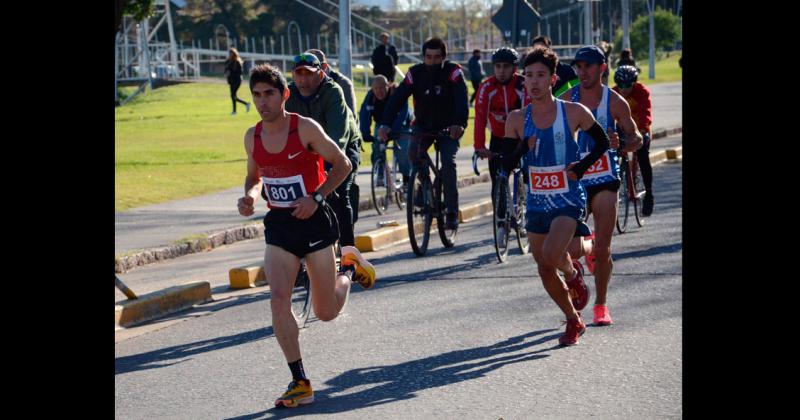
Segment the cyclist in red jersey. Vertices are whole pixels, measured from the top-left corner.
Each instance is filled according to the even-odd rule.
[[[523,106],[526,98],[523,75],[517,74],[519,55],[513,48],[501,47],[492,54],[492,59],[494,74],[481,84],[478,89],[478,98],[476,102],[475,111],[474,150],[481,159],[491,158],[492,153],[509,154],[515,147],[517,142],[504,140],[506,118],[510,112]],[[491,196],[494,203],[496,185],[496,179],[502,163],[496,159],[489,159],[489,169],[491,181]],[[487,119],[491,133],[489,149],[486,149],[486,133]],[[505,211],[504,202],[498,210],[502,215]],[[499,226],[500,229],[506,229],[506,226]]]
[[[345,179],[352,169],[351,162],[315,120],[285,111],[285,102],[289,95],[286,80],[278,69],[263,63],[253,69],[250,79],[250,90],[262,121],[246,132],[244,142],[247,155],[247,175],[245,181],[245,195],[237,201],[241,216],[249,216],[255,213],[254,203],[260,196],[263,183],[270,209],[264,219],[266,248],[264,260],[265,273],[270,285],[270,304],[275,335],[294,378],[285,393],[274,402],[276,406],[291,407],[312,402],[315,396],[303,369],[298,337],[298,327],[291,310],[291,295],[302,258],[305,258],[310,281],[314,312],[321,321],[329,321],[335,318],[348,299],[351,282],[355,281],[365,288],[371,288],[375,281],[375,268],[361,256],[357,249],[351,246],[342,246],[341,271],[337,275],[333,245],[340,235],[335,215],[324,199]],[[322,161],[332,162],[333,167],[326,177]]]
[[[649,89],[643,84],[638,82],[639,69],[633,65],[623,65],[617,68],[614,76],[615,86],[613,90],[621,94],[627,101],[631,109],[631,114],[643,137],[643,145],[636,152],[645,189],[642,212],[643,216],[651,216],[654,203],[652,191],[652,167],[649,156],[651,138],[652,108],[651,95]]]

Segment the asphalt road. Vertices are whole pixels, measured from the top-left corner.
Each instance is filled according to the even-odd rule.
[[[646,226],[613,238],[614,273],[609,292],[609,304],[615,324],[609,327],[590,326],[577,347],[559,348],[556,341],[563,331],[563,316],[544,291],[533,259],[514,248],[507,262],[499,265],[494,254],[489,216],[461,226],[456,248],[444,249],[434,234],[428,256],[415,257],[407,244],[366,255],[377,267],[379,279],[374,289],[365,292],[355,285],[346,312],[328,324],[312,318],[300,337],[305,367],[315,389],[316,402],[294,410],[275,410],[271,405],[292,378],[271,329],[268,288],[262,287],[238,293],[159,323],[133,328],[115,344],[115,418],[234,418],[243,419],[306,416],[348,418],[462,418],[471,419],[568,418],[595,416],[602,418],[673,418],[682,416],[682,163],[664,163],[654,166],[656,207]],[[587,282],[594,297],[594,278],[587,273]],[[255,247],[256,240],[230,246]],[[591,324],[591,307],[583,315]]]

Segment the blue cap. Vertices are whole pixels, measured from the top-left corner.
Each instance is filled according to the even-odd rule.
[[[594,45],[589,45],[580,48],[576,54],[574,60],[574,62],[582,61],[588,64],[601,64],[606,62],[606,58],[604,53],[598,46]]]

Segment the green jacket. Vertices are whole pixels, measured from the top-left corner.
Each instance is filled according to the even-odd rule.
[[[285,108],[287,112],[296,113],[305,117],[311,118],[322,126],[326,134],[344,150],[349,146],[357,150],[361,144],[361,135],[355,118],[352,112],[345,103],[344,95],[340,86],[330,78],[326,76],[316,93],[308,103],[302,100],[300,93],[293,81],[289,83],[290,96],[286,102]]]

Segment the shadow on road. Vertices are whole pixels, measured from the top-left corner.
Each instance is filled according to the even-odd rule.
[[[115,375],[136,371],[166,367],[186,361],[188,357],[199,354],[248,343],[274,336],[273,328],[267,327],[232,335],[219,337],[156,350],[150,352],[115,358]]]
[[[482,377],[489,372],[509,364],[545,358],[550,355],[541,353],[560,348],[557,344],[551,347],[521,353],[511,354],[555,339],[560,336],[561,332],[544,336],[532,341],[524,341],[535,336],[555,331],[557,329],[545,329],[516,336],[488,346],[453,351],[433,356],[393,365],[367,367],[350,370],[324,383],[331,387],[315,391],[315,402],[309,405],[291,409],[273,408],[260,412],[232,418],[237,419],[280,418],[302,415],[338,413],[410,399],[416,397],[416,392]],[[372,385],[367,389],[346,393],[350,388],[361,387]]]

